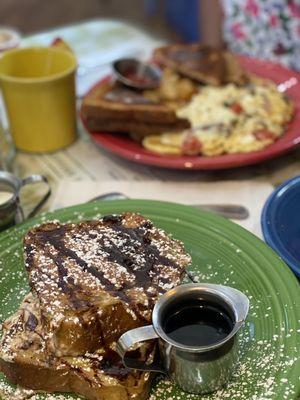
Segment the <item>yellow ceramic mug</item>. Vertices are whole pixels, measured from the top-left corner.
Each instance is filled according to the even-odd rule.
[[[10,129],[15,144],[18,149],[31,152],[50,152],[66,146],[73,142],[76,137],[76,109],[75,82],[76,60],[73,54],[61,49],[52,47],[34,47],[17,49],[4,53],[0,60],[0,82],[9,119]]]

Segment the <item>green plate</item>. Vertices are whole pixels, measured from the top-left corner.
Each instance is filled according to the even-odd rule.
[[[90,203],[60,210],[29,221],[0,235],[0,304],[1,320],[5,319],[17,309],[28,288],[22,257],[22,239],[25,232],[35,224],[55,219],[65,222],[99,218],[103,214],[131,211],[138,212],[150,218],[157,225],[184,242],[187,251],[191,254],[193,261],[191,269],[195,274],[200,282],[210,282],[223,284],[238,288],[249,296],[251,307],[247,322],[241,334],[240,364],[230,384],[225,388],[202,398],[206,399],[253,400],[264,400],[268,399],[289,400],[297,399],[300,393],[300,313],[299,308],[300,293],[298,283],[283,261],[268,247],[256,237],[233,223],[209,213],[201,212],[190,207],[169,203],[139,200],[123,200],[119,201]],[[170,381],[162,380],[155,383],[150,400],[183,400],[201,397],[186,394],[171,385]]]

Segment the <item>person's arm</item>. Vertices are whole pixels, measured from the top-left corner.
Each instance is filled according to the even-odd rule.
[[[223,47],[222,34],[222,9],[219,0],[199,0],[199,7],[200,17],[199,15],[200,34],[201,42],[205,44],[214,46],[219,47]]]

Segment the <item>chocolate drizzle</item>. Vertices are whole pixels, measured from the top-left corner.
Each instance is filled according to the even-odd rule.
[[[46,252],[46,255],[54,261],[57,267],[58,275],[58,285],[64,293],[69,295],[70,300],[72,304],[75,309],[87,309],[90,305],[89,301],[78,298],[77,293],[79,291],[82,289],[80,285],[75,284],[73,276],[68,276],[68,271],[64,265],[63,259],[59,256],[55,256],[49,252]]]
[[[102,218],[102,219],[104,223],[121,224],[122,222],[122,217],[120,215],[110,214],[111,215],[107,215]]]
[[[81,286],[75,283],[73,277],[68,275],[68,270],[64,265],[64,261],[66,257],[74,260],[83,270],[88,272],[99,279],[102,284],[109,290],[113,290],[114,286],[104,277],[103,273],[94,267],[90,266],[83,260],[72,250],[66,247],[62,239],[65,232],[64,226],[54,231],[49,231],[39,232],[38,237],[40,243],[42,244],[46,242],[50,243],[57,251],[58,255],[51,254],[49,251],[45,251],[46,255],[53,260],[57,267],[58,275],[58,285],[64,293],[68,295],[75,309],[79,309],[88,308],[90,305],[88,301],[79,299],[76,293],[81,290]]]
[[[120,380],[125,379],[128,375],[134,372],[123,365],[122,360],[118,354],[113,350],[109,348],[106,348],[104,353],[92,355],[88,355],[82,356],[84,359],[88,360],[95,372],[102,371],[106,374],[110,376],[115,377]],[[140,349],[137,349],[128,353],[131,359],[141,359],[141,354]],[[153,346],[150,345],[146,350],[146,358],[150,356],[151,352],[153,352]],[[134,373],[138,375],[142,373],[136,370]]]
[[[25,265],[27,271],[29,271],[32,265],[34,265],[33,261],[34,257],[34,249],[33,245],[29,244],[28,244],[25,246],[26,260],[27,261]]]
[[[38,320],[34,314],[30,312],[28,317],[25,323],[25,328],[26,330],[35,331],[36,328],[38,324]]]
[[[125,367],[124,366],[120,357],[116,352],[106,347],[105,352],[99,360],[94,358],[94,359],[90,358],[91,363],[93,368],[97,370],[101,370],[105,372],[106,374],[120,378],[125,378],[130,372],[130,370]]]
[[[178,265],[167,258],[161,255],[159,250],[155,245],[151,244],[151,240],[147,231],[150,228],[147,220],[147,226],[143,225],[141,227],[131,228],[126,227],[119,223],[113,223],[111,226],[117,233],[121,233],[123,238],[125,239],[124,247],[129,246],[133,246],[136,252],[143,254],[145,262],[136,269],[134,269],[135,263],[132,258],[123,255],[122,251],[115,247],[117,246],[112,246],[108,260],[115,262],[125,267],[130,272],[135,274],[135,281],[134,285],[130,285],[130,287],[136,285],[147,289],[151,284],[154,285],[150,275],[150,272],[155,265],[163,265],[170,266],[174,268],[178,268]],[[165,283],[171,283],[170,279],[168,278],[161,277],[160,280]],[[155,285],[156,288],[160,293],[162,290],[159,286]]]
[[[102,285],[106,287],[109,290],[114,290],[114,286],[104,277],[104,273],[96,268],[87,264],[84,260],[77,256],[76,252],[66,247],[62,239],[65,232],[64,226],[56,230],[55,232],[51,231],[40,232],[39,235],[44,243],[47,242],[51,244],[59,253],[57,257],[53,257],[53,254],[51,257],[58,267],[59,276],[59,280],[60,286],[64,292],[70,290],[68,286],[69,285],[65,285],[65,278],[68,272],[68,271],[63,265],[63,259],[67,257],[74,260],[83,270],[89,273],[98,278]],[[71,281],[68,282],[71,283]]]

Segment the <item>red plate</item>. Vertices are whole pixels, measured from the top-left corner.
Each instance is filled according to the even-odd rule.
[[[243,56],[239,58],[242,65],[247,71],[268,79],[272,80],[277,84],[281,84],[288,81],[293,85],[286,92],[293,101],[295,108],[295,114],[284,135],[274,143],[263,150],[244,154],[227,154],[219,156],[210,157],[200,156],[182,156],[158,155],[145,150],[140,144],[134,141],[126,135],[114,133],[101,133],[89,131],[94,141],[107,150],[122,157],[138,163],[174,169],[197,169],[201,170],[234,168],[259,163],[284,154],[293,149],[300,144],[300,74],[283,67],[273,62],[263,61]],[[99,85],[103,82],[101,81],[91,89],[90,93]],[[83,116],[81,115],[82,122],[87,129]]]

